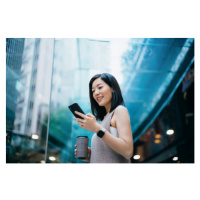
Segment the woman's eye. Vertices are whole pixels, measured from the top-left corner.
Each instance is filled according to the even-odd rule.
[[[97,88],[99,89],[103,88],[101,87]],[[91,92],[94,93],[94,90]]]

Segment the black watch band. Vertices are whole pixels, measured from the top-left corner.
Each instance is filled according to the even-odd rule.
[[[99,130],[97,134],[98,137],[102,138],[104,135],[106,130],[103,128]]]

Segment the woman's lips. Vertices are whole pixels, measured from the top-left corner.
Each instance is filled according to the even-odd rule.
[[[101,101],[103,97],[102,96],[99,100],[97,97],[97,101],[100,102]]]

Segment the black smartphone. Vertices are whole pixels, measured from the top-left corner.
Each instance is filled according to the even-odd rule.
[[[77,111],[85,115],[85,114],[78,104],[76,103],[73,104],[69,106],[68,107],[77,119],[78,118],[84,119],[82,117],[76,114],[75,115],[75,111]]]

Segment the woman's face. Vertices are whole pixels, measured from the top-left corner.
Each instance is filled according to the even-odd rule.
[[[109,85],[106,84],[102,79],[98,78],[93,82],[92,87],[92,91],[93,97],[99,105],[99,106],[103,106],[107,108],[111,105],[112,94],[112,90]]]

